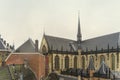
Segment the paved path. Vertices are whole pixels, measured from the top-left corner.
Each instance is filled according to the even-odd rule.
[[[9,67],[0,67],[0,80],[11,80],[10,74],[8,68]]]

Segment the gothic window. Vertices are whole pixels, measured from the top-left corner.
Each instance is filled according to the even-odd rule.
[[[92,56],[89,57],[92,59],[93,65],[94,63],[94,57]]]
[[[42,51],[44,55],[47,51],[45,45],[42,47]]]
[[[102,54],[100,57],[100,64],[101,64],[103,60],[105,63],[105,58]]]
[[[64,61],[62,57],[61,58],[61,65],[60,65],[63,69],[63,62],[64,64],[63,60]]]
[[[113,53],[111,56],[112,63],[111,64],[111,69],[114,70],[115,70],[115,55]]]
[[[65,58],[65,68],[68,69],[69,67],[69,57],[67,55]]]
[[[75,56],[74,59],[74,68],[77,68],[77,56]]]
[[[59,55],[55,56],[55,69],[58,70],[59,70],[60,66],[59,60],[59,56],[57,56]]]
[[[119,68],[119,51],[117,54],[117,68]]]
[[[85,69],[85,58],[86,57],[82,56],[82,69]]]

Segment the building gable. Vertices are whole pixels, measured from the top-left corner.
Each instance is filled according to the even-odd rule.
[[[69,53],[72,49],[74,50],[75,49],[76,51],[76,46],[74,45],[75,41],[73,40],[62,38],[56,37],[45,35],[45,38],[47,42],[49,49],[49,50],[58,51],[69,51]],[[73,48],[73,47],[74,47],[75,48]]]
[[[46,51],[47,53],[49,49],[48,44],[44,35],[41,42],[40,51],[41,52],[43,52],[43,47],[46,48]]]
[[[15,52],[35,52],[35,45],[33,41],[31,40],[33,39],[29,39],[19,47],[17,48]]]

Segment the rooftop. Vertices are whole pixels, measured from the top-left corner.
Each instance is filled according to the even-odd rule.
[[[98,37],[90,39],[85,40],[81,42],[81,46],[83,51],[87,51],[85,50],[90,51],[96,51],[96,47],[98,51],[101,51],[103,48],[103,50],[107,50],[108,49],[108,45],[109,45],[109,49],[113,49],[111,48],[116,49],[117,49],[117,46],[120,46],[120,32],[116,32],[118,33],[114,33]],[[73,52],[77,51],[78,47],[77,41],[63,38],[55,37],[46,35],[44,36],[48,44],[49,50],[53,50],[64,51],[72,51],[70,52],[75,51]]]

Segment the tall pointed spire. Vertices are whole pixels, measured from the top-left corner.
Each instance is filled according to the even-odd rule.
[[[45,36],[45,27],[44,25],[43,32],[43,36]]]
[[[81,30],[80,25],[80,12],[78,10],[78,30],[77,37],[77,41],[80,43],[82,40]]]

